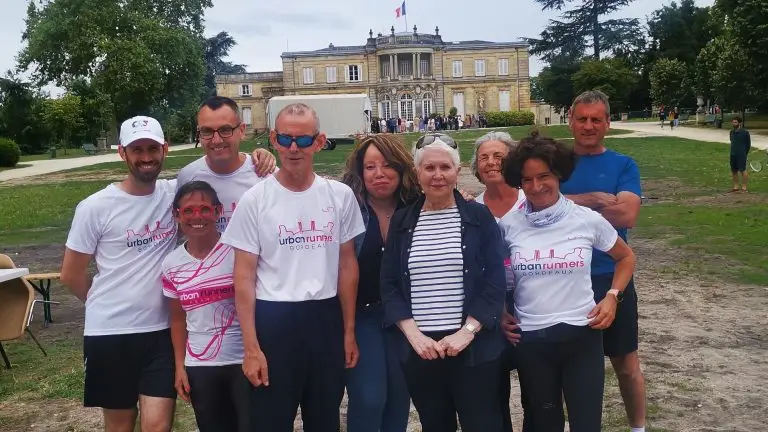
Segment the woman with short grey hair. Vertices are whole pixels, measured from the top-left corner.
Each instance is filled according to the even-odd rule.
[[[519,189],[510,186],[505,182],[502,170],[502,163],[509,153],[517,147],[517,143],[507,132],[493,131],[484,135],[476,140],[471,165],[472,172],[487,189],[474,200],[487,206],[498,222],[507,215],[522,210],[525,205],[525,194]],[[499,390],[503,413],[504,432],[512,432],[511,413],[509,403],[511,392],[510,372],[517,368],[516,362],[515,347],[517,340],[509,339],[502,357]],[[512,332],[517,331],[517,326],[513,317],[513,306],[514,278],[510,259],[506,256],[505,263],[505,268],[507,275],[505,310],[503,314],[502,325]],[[524,423],[523,431],[527,432],[531,430],[529,425]],[[525,412],[526,405],[524,400],[522,404]]]
[[[478,203],[464,200],[456,188],[460,166],[458,144],[447,134],[432,133],[422,136],[414,146],[414,164],[423,195],[413,204],[397,211],[392,218],[382,261],[380,286],[385,315],[385,326],[393,332],[410,396],[417,411],[424,432],[457,431],[457,413],[463,432],[502,432],[502,414],[498,391],[487,391],[497,385],[504,340],[499,330],[504,301],[504,257],[507,252],[502,242],[501,233],[488,209]]]

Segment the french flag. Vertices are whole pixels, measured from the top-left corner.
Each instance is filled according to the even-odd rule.
[[[407,15],[406,14],[406,6],[405,1],[403,1],[402,5],[395,10],[396,14],[396,18]]]

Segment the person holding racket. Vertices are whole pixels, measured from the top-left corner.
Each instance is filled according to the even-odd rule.
[[[242,335],[236,313],[233,281],[234,253],[232,247],[219,243],[220,235],[216,223],[222,213],[222,207],[216,192],[210,184],[202,181],[192,181],[181,186],[176,193],[173,203],[173,213],[186,242],[170,253],[162,263],[163,294],[170,299],[171,335],[175,360],[175,387],[180,397],[192,404],[199,432],[218,431],[248,431],[248,401],[249,383],[242,371],[243,351]]]
[[[730,165],[733,183],[732,192],[747,192],[748,180],[748,173],[746,169],[748,154],[751,148],[751,137],[749,131],[743,127],[743,119],[739,116],[735,116],[732,121],[732,129],[729,134],[730,142]]]

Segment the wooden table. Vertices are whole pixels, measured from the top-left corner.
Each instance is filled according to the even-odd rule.
[[[44,326],[47,326],[48,324],[53,322],[50,305],[51,298],[50,291],[51,280],[60,280],[60,273],[42,273],[40,274],[30,274],[25,276],[25,279],[33,286],[36,291],[40,293],[44,301],[43,303],[44,313]]]

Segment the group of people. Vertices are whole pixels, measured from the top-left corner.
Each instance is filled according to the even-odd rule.
[[[76,209],[62,267],[62,282],[85,303],[85,406],[103,408],[106,431],[133,431],[140,410],[142,431],[170,431],[177,396],[192,403],[199,431],[291,431],[299,407],[306,432],[334,432],[340,430],[340,406],[345,390],[348,396],[347,432],[405,432],[412,401],[424,432],[475,432],[511,431],[510,370],[519,370],[524,431],[563,431],[566,401],[570,431],[600,431],[604,380],[604,355],[612,360],[633,432],[644,431],[645,390],[637,352],[637,298],[632,280],[635,258],[626,241],[627,229],[633,227],[640,207],[639,172],[631,158],[604,148],[602,141],[610,125],[607,96],[594,90],[578,96],[570,110],[574,148],[535,134],[516,142],[505,132],[490,132],[476,141],[471,169],[487,190],[473,199],[457,192],[461,163],[458,143],[444,133],[426,133],[407,151],[398,136],[381,134],[364,137],[349,156],[341,182],[315,175],[312,158],[326,143],[317,114],[305,104],[288,105],[279,112],[270,139],[280,162],[263,149],[248,155],[238,149],[246,131],[233,100],[216,96],[203,103],[198,114],[198,136],[206,154],[180,171],[176,180],[158,180],[167,147],[159,122],[149,117],[135,117],[122,123],[119,151],[129,168],[128,177],[83,200]],[[87,268],[93,259],[97,272],[91,281]]]

